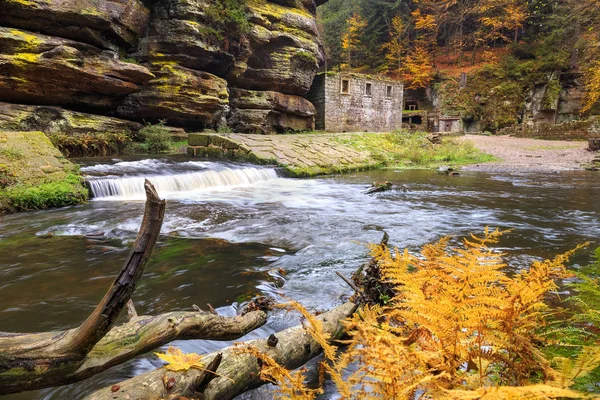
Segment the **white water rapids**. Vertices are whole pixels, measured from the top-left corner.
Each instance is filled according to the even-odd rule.
[[[224,164],[208,162],[190,162],[179,164],[172,164],[158,160],[148,160],[139,162],[120,162],[115,164],[81,168],[83,172],[88,174],[87,178],[94,200],[140,200],[145,198],[144,183],[145,179],[149,179],[161,195],[205,189],[214,189],[250,185],[254,183],[278,178],[276,171],[272,168],[264,168],[244,165]],[[183,170],[180,165],[184,165]]]

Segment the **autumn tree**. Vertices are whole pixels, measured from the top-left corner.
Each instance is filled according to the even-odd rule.
[[[362,41],[362,37],[363,31],[367,25],[366,21],[360,14],[356,13],[347,21],[346,31],[342,37],[342,47],[346,60],[347,67],[351,69],[356,66],[357,67],[361,65],[360,63],[364,56],[364,44]]]
[[[398,75],[402,72],[404,58],[408,47],[408,34],[409,26],[403,19],[401,15],[396,15],[391,22],[391,28],[389,34],[389,40],[383,44],[382,48],[385,52],[386,62],[388,72]]]

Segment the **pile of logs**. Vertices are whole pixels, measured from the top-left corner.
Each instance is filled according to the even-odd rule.
[[[142,224],[125,264],[103,298],[88,318],[78,327],[70,330],[38,333],[14,333],[0,332],[0,395],[63,385],[82,380],[175,340],[189,339],[232,340],[240,337],[266,323],[267,316],[264,310],[253,310],[234,317],[224,317],[198,309],[188,312],[172,312],[155,316],[138,316],[134,306],[130,300],[159,235],[165,213],[165,205],[150,182],[146,180],[145,189],[147,198]],[[194,399],[230,399],[248,390],[264,384],[260,379],[260,365],[255,357],[226,348],[216,353],[205,355],[203,359],[206,370],[192,369],[175,372],[160,368],[91,394],[88,399],[173,399],[183,397]],[[300,325],[275,334],[277,341],[273,337],[248,342],[253,346],[272,357],[282,365],[291,369],[301,366],[320,353],[321,347]],[[325,331],[333,336],[341,331],[340,322],[352,314],[357,306],[347,303],[317,317],[323,322]],[[128,312],[129,322],[115,327],[116,319],[125,308]]]

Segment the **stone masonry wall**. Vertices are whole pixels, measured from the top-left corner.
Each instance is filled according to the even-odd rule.
[[[324,119],[323,126],[317,125],[318,128],[338,132],[378,131],[389,131],[402,128],[403,88],[403,83],[373,76],[353,74],[324,73],[320,79],[324,79],[324,104],[319,104],[318,97],[315,93],[311,94],[317,110],[317,120]],[[342,93],[342,83],[344,79],[348,81],[347,93]],[[370,96],[367,92],[367,84],[370,84]],[[391,93],[388,92],[388,87],[391,87]]]
[[[545,122],[540,122],[536,123],[532,126],[514,127],[507,128],[499,132],[501,134],[509,134],[516,137],[521,137],[552,140],[583,140],[591,138],[600,138],[600,120],[593,118],[587,120],[566,122],[556,124]]]

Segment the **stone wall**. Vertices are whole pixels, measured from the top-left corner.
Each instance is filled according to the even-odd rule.
[[[587,120],[566,122],[556,124],[545,122],[539,122],[525,126],[519,126],[506,128],[500,131],[499,134],[508,134],[517,137],[521,137],[552,140],[583,140],[591,138],[600,138],[600,121],[596,118],[591,118]]]
[[[340,74],[328,72],[315,79],[316,84],[308,95],[317,109],[316,123],[317,129],[323,129],[333,132],[387,131],[401,129],[402,125],[403,91],[403,83],[375,76],[355,74]]]

